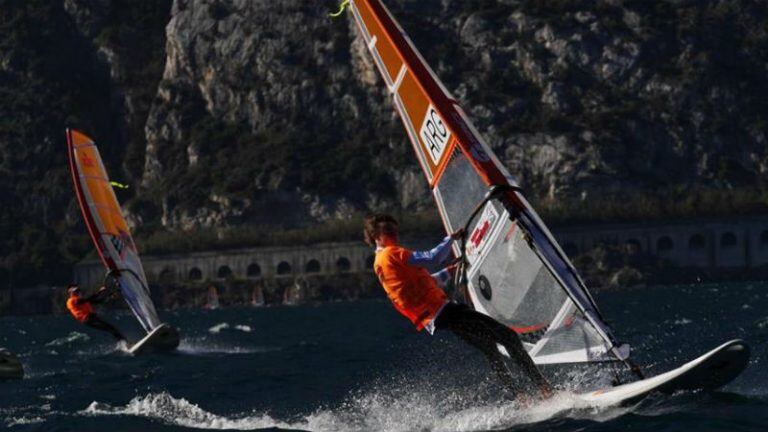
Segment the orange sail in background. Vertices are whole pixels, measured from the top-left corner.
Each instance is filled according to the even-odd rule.
[[[145,331],[150,332],[161,324],[151,299],[145,274],[135,245],[95,143],[87,136],[75,130],[67,129],[67,138],[70,168],[77,198],[89,232],[100,258],[109,272],[115,276],[125,299]]]

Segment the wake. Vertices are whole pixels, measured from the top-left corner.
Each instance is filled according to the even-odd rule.
[[[182,398],[178,399],[165,392],[135,397],[124,406],[111,406],[105,403],[93,402],[79,414],[89,416],[133,416],[151,419],[166,425],[213,430],[237,429],[242,430],[256,430],[269,428],[303,430],[316,432],[335,431],[372,431],[393,432],[418,430],[423,431],[473,431],[506,429],[517,426],[545,421],[554,418],[563,417],[604,422],[625,414],[630,408],[597,409],[588,406],[567,392],[561,393],[546,401],[538,402],[529,406],[514,401],[493,403],[456,410],[453,401],[439,400],[424,394],[413,394],[407,397],[396,397],[379,393],[374,393],[353,399],[334,409],[322,409],[294,421],[283,421],[262,413],[247,413],[230,416],[214,414],[194,403]]]

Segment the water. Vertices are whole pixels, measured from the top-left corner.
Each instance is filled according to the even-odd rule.
[[[0,430],[25,431],[185,431],[206,429],[348,431],[455,431],[459,430],[592,431],[632,430],[637,431],[762,431],[768,429],[768,375],[765,371],[768,334],[768,283],[645,288],[598,294],[598,301],[620,337],[634,345],[635,358],[655,374],[697,356],[730,338],[745,338],[753,348],[751,365],[741,377],[716,394],[690,393],[652,397],[633,407],[598,409],[580,406],[564,391],[550,401],[527,407],[500,397],[483,359],[447,334],[436,338],[414,332],[385,300],[312,306],[170,312],[163,317],[182,328],[185,337],[178,354],[130,357],[106,335],[81,327],[68,317],[7,317],[0,319],[0,344],[19,354],[26,367],[27,377],[20,381],[0,382]],[[555,380],[569,388],[584,380],[596,380],[592,370],[559,371]],[[138,330],[129,315],[114,318],[122,328]],[[611,379],[605,373],[597,381]]]

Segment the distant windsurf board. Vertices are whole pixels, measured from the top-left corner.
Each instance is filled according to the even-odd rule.
[[[150,332],[142,339],[129,348],[129,352],[134,355],[155,351],[169,351],[175,349],[179,344],[179,335],[176,329],[166,324],[161,324]]]

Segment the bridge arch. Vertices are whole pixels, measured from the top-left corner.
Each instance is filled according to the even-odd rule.
[[[732,232],[726,232],[721,235],[720,240],[720,244],[721,248],[726,249],[731,249],[737,246],[738,240],[736,235]]]
[[[198,268],[194,267],[189,270],[188,275],[188,279],[192,281],[199,281],[203,279],[203,275],[202,271]]]
[[[698,233],[691,236],[689,240],[688,247],[689,245],[689,250],[703,250],[706,246],[706,239],[704,235],[700,233]]]
[[[339,272],[349,272],[351,269],[351,263],[349,259],[343,256],[337,259],[336,263],[336,267]]]
[[[175,270],[172,266],[168,266],[163,268],[158,277],[158,282],[164,284],[172,283],[175,282]]]
[[[232,272],[231,268],[227,265],[223,265],[218,268],[217,273],[217,277],[220,279],[226,279],[232,277],[233,272]]]
[[[260,266],[258,265],[260,264],[253,262],[255,263],[252,263],[247,267],[246,272],[247,277],[251,278],[255,278],[261,276],[262,271]]]
[[[668,252],[674,250],[674,242],[671,237],[667,236],[663,236],[658,239],[656,243],[656,247],[658,252]]]
[[[288,262],[284,261],[283,261],[278,264],[276,271],[277,275],[287,275],[291,274],[292,270],[291,266]]]
[[[306,263],[305,268],[305,273],[311,274],[312,273],[318,273],[321,271],[321,267],[320,262],[316,259],[312,259]]]
[[[625,243],[625,250],[628,252],[632,253],[641,252],[642,250],[642,246],[641,242],[637,239],[633,238],[629,238]]]
[[[760,236],[760,247],[763,248],[768,248],[768,230],[763,230]]]

